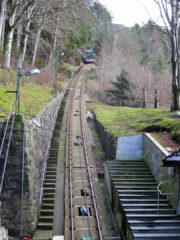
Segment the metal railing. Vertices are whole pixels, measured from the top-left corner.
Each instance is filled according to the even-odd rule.
[[[2,152],[4,144],[4,143],[6,136],[9,123],[10,117],[12,113],[12,106],[14,101],[14,97],[13,96],[12,100],[9,112],[8,117],[4,131],[4,133],[1,144],[0,151],[0,157]]]
[[[7,161],[9,153],[10,143],[11,145],[11,140],[13,132],[14,125],[16,113],[17,108],[18,104],[19,92],[17,94],[16,100],[15,109],[14,113],[15,112],[12,119],[12,122],[9,136],[8,143],[6,151],[4,164],[3,169],[1,181],[0,186],[0,196],[1,194],[3,185],[5,173],[6,171]]]
[[[160,195],[165,196],[174,195],[178,195],[178,193],[164,193],[160,190],[160,186],[166,183],[174,182],[172,181],[165,181],[160,183],[159,183],[157,187],[158,196],[157,207],[157,215],[159,215],[159,206],[160,202],[159,204],[160,200]]]

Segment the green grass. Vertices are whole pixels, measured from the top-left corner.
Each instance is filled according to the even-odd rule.
[[[91,105],[91,107],[95,113],[98,119],[103,125],[107,131],[108,131],[116,137],[119,136],[133,135],[147,131],[160,131],[164,130],[172,132],[180,129],[180,119],[173,117],[174,113],[167,111],[169,110],[151,109],[136,108],[124,107],[120,107],[110,106],[93,102]]]
[[[54,96],[53,95],[51,89],[46,86],[41,86],[37,84],[33,83],[28,83],[25,85],[20,87],[20,114],[22,114],[27,119],[34,115],[35,115],[45,106],[51,101]],[[15,101],[15,93],[7,93],[6,90],[15,90],[16,88],[15,84],[13,84],[6,86],[0,85],[0,118],[6,118],[8,115],[12,100],[13,97],[14,99],[13,108],[12,108],[14,111]]]

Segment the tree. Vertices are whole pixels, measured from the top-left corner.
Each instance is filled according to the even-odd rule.
[[[154,2],[158,5],[161,17],[164,23],[166,31],[165,31],[168,36],[170,40],[171,60],[172,80],[172,96],[173,94],[172,110],[179,110],[180,108],[180,68],[179,70],[180,59],[179,50],[180,36],[179,32],[180,28],[180,19],[179,15],[180,5],[180,1],[178,0],[154,0]]]
[[[116,105],[124,105],[124,100],[127,100],[131,98],[131,85],[129,73],[124,69],[121,72],[120,76],[117,76],[117,80],[116,82],[112,81],[111,82],[112,85],[114,85],[114,89],[110,89],[106,90],[107,95],[111,97],[112,102]]]
[[[0,46],[3,45],[4,40],[4,36],[5,22],[5,15],[7,0],[2,0],[1,4],[0,5]]]
[[[18,25],[23,18],[24,17],[24,13],[26,13],[30,7],[34,5],[35,2],[39,2],[39,0],[38,1],[32,0],[8,0],[7,3],[6,7],[7,15],[5,34],[5,41],[4,58],[4,62],[3,64],[4,68],[10,68],[11,51],[15,27]]]

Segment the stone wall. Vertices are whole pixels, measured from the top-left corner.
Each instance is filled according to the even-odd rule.
[[[24,171],[24,181],[23,185],[24,189],[23,199],[22,230],[23,236],[31,236],[36,227],[39,210],[39,200],[42,175],[42,171],[44,164],[45,156],[47,152],[50,141],[51,133],[54,127],[54,119],[56,119],[58,111],[60,108],[62,100],[64,96],[65,88],[63,93],[55,98],[36,116],[32,120],[26,121],[20,120],[16,122],[15,134],[13,134],[13,144],[11,148],[10,157],[8,160],[5,182],[2,197],[2,225],[8,229],[10,235],[15,235],[19,236],[20,232],[21,203],[21,190],[22,168],[22,148],[23,142],[22,138],[23,132],[23,125],[25,130],[25,142],[24,140],[25,148]],[[35,123],[38,123],[38,127]]]

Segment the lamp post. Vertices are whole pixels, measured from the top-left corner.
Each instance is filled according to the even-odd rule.
[[[40,73],[40,70],[38,69],[33,69],[28,72],[21,72],[21,68],[18,68],[17,73],[17,77],[16,92],[16,101],[18,101],[18,116],[20,112],[20,98],[19,93],[21,81],[21,77],[24,76],[30,76],[35,75]]]
[[[64,54],[65,53],[56,51],[55,62],[55,71],[54,86],[54,94],[57,95],[57,89],[58,75],[58,62],[59,56],[64,56]]]

